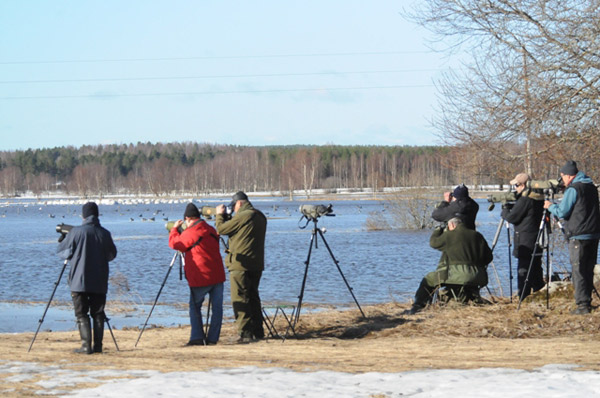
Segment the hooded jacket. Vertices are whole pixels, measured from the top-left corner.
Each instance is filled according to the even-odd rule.
[[[568,238],[573,239],[585,240],[600,239],[600,214],[598,190],[591,179],[580,170],[576,175],[574,179],[564,192],[564,196],[560,203],[551,205],[548,209],[554,215],[565,220],[565,230]]]
[[[180,233],[177,228],[172,228],[169,235],[169,247],[184,253],[185,263],[185,274],[189,287],[203,287],[225,282],[225,276],[219,244],[219,237],[215,229],[203,220],[198,220]]]
[[[80,292],[102,294],[106,294],[108,289],[109,263],[117,256],[117,250],[112,239],[110,232],[102,227],[97,217],[93,215],[84,219],[81,226],[73,227],[68,233],[63,241],[59,243],[57,254],[62,258],[70,261],[70,270],[68,278],[68,283],[72,292]]]

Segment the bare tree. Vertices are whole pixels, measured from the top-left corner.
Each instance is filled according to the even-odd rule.
[[[439,116],[434,123],[449,143],[471,146],[483,152],[487,159],[496,159],[496,164],[509,162],[534,174],[536,161],[560,150],[562,158],[582,156],[576,149],[580,143],[596,143],[599,114],[598,101],[600,97],[600,0],[506,0],[490,1],[468,0],[424,0],[416,10],[408,15],[436,34],[435,38],[448,45],[447,50],[463,49],[471,56],[461,71],[447,74],[439,83],[442,95]],[[599,148],[594,145],[595,151],[589,155],[597,157]]]

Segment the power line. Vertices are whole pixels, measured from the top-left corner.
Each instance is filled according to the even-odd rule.
[[[85,98],[93,99],[102,98],[125,97],[149,97],[172,96],[207,95],[238,94],[258,94],[273,93],[296,92],[340,91],[369,90],[392,89],[415,88],[421,88],[432,87],[435,85],[403,85],[399,86],[377,86],[355,87],[334,87],[294,89],[249,90],[213,91],[189,92],[157,93],[118,94],[105,94],[83,95],[60,95],[38,96],[2,97],[0,97],[0,100],[18,100],[41,99],[62,99]]]
[[[277,77],[302,76],[329,75],[373,74],[396,73],[431,72],[439,71],[441,69],[402,69],[398,70],[382,70],[338,72],[317,72],[295,73],[280,73],[258,74],[221,75],[180,76],[158,77],[135,77],[113,78],[100,78],[78,79],[57,79],[35,80],[26,80],[0,81],[0,84],[28,84],[51,83],[70,83],[93,82],[128,81],[147,81],[170,80],[214,79],[231,78]]]
[[[374,55],[389,55],[412,54],[419,54],[432,53],[432,51],[400,51],[378,52],[352,52],[330,53],[315,53],[293,54],[277,54],[255,55],[237,55],[215,56],[176,57],[148,58],[133,58],[111,59],[95,59],[73,60],[49,60],[27,61],[1,61],[0,65],[31,64],[53,64],[76,63],[99,63],[122,62],[168,61],[195,60],[230,59],[286,58],[303,57],[318,57],[341,56]]]

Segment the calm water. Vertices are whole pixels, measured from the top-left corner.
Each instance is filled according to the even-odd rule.
[[[370,212],[385,212],[385,202],[369,200],[325,201],[332,204],[335,217],[320,217],[318,227],[326,229],[325,237],[360,304],[388,302],[394,300],[404,302],[411,298],[424,274],[435,268],[440,253],[428,246],[430,231],[367,231],[365,223]],[[55,255],[58,235],[54,229],[60,222],[79,226],[81,205],[46,205],[30,200],[0,201],[0,297],[0,332],[12,330],[6,323],[10,323],[8,303],[35,302],[46,304],[64,263]],[[112,233],[119,254],[111,264],[111,279],[108,296],[108,313],[112,302],[120,302],[145,307],[152,304],[164,279],[174,254],[167,244],[168,236],[164,219],[173,220],[181,218],[186,203],[100,205],[101,223]],[[269,217],[266,245],[266,268],[261,281],[261,296],[265,304],[296,303],[300,290],[311,237],[312,222],[306,229],[301,229],[299,206],[304,203],[319,204],[315,202],[255,198],[252,203]],[[354,305],[351,296],[323,242],[318,238],[318,247],[312,250],[304,299],[306,305]],[[179,279],[179,268],[174,266],[160,295],[159,304],[178,304],[187,302],[189,293],[186,281]],[[500,208],[489,213],[486,201],[481,201],[477,228],[491,243],[499,220]],[[505,231],[494,250],[495,264],[504,288],[504,295],[508,294],[508,266]],[[70,297],[65,273],[57,290],[53,304],[70,303]],[[15,316],[34,317],[32,324],[36,325],[41,314],[29,315],[27,305],[18,304],[21,308]],[[214,205],[229,201],[225,198],[221,200],[205,200],[197,205]],[[490,274],[490,285],[498,295],[496,279]],[[44,305],[38,304],[39,312],[43,311]],[[230,301],[227,288],[225,302]],[[153,217],[156,221],[141,221]]]

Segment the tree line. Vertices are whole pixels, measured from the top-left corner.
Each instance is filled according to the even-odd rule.
[[[238,146],[185,142],[181,143],[147,143],[32,149],[0,152],[0,193],[6,197],[31,192],[37,195],[58,191],[82,196],[116,194],[153,194],[158,196],[178,193],[205,194],[241,190],[285,193],[300,190],[310,194],[313,189],[328,189],[332,191],[351,188],[379,191],[385,187],[457,184],[457,173],[448,166],[448,158],[452,151],[445,147],[431,146],[343,146],[335,145],[313,146]]]
[[[32,149],[0,152],[0,195],[15,196],[30,192],[38,196],[55,192],[83,196],[100,196],[110,194],[150,194],[155,195],[228,193],[239,190],[288,194],[295,191],[302,191],[309,196],[315,188],[335,192],[340,189],[354,189],[378,192],[387,187],[432,187],[449,186],[464,183],[474,188],[489,184],[497,185],[505,183],[524,168],[517,162],[505,161],[469,145],[455,146],[346,146],[334,145],[312,146],[241,146],[185,142],[181,143],[147,143]],[[532,176],[537,179],[557,178],[558,169],[571,152],[566,150],[548,161],[548,157],[536,157],[535,163],[543,172]],[[587,156],[581,150],[576,158],[582,169],[593,177],[600,171],[600,162],[596,156]],[[577,147],[567,147],[575,152]]]

